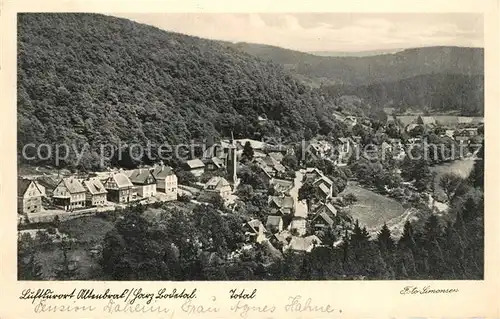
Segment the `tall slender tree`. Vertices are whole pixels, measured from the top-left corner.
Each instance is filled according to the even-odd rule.
[[[394,241],[391,236],[391,232],[385,222],[384,224],[377,236],[377,241],[382,251],[392,252],[394,249],[395,244]]]

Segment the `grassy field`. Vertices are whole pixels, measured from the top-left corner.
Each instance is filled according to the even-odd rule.
[[[397,201],[364,188],[350,181],[348,185],[341,195],[345,195],[351,193],[357,197],[358,201],[349,207],[347,211],[353,218],[354,220],[358,219],[361,226],[365,226],[370,229],[379,229],[384,223],[402,215],[405,211],[404,207]]]

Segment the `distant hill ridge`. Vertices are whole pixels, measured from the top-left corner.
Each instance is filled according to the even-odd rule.
[[[357,51],[312,51],[308,52],[308,53],[319,56],[330,57],[362,57],[379,55],[388,54],[393,54],[405,50],[403,49],[394,49],[390,50],[379,50]]]
[[[317,83],[359,85],[363,85],[375,83],[396,81],[420,75],[439,73],[473,75],[484,74],[484,48],[476,48],[445,46],[441,46],[406,49],[396,53],[359,57],[346,56],[342,57],[321,56],[267,45],[244,43],[229,44],[239,50],[282,65],[299,75]]]
[[[401,112],[413,108],[435,114],[442,113],[456,112],[461,115],[472,116],[484,115],[484,75],[440,74],[426,74],[391,82],[385,82],[359,86],[339,85],[323,86],[318,90],[327,96],[335,98],[346,95],[355,95],[363,99],[365,103],[374,106],[379,109],[385,107],[392,107]]]

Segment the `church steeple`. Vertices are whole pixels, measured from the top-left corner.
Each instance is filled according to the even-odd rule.
[[[227,155],[227,162],[226,160],[227,165],[226,166],[230,181],[233,185],[237,185],[238,183],[237,172],[237,167],[238,163],[237,158],[237,150],[236,143],[235,143],[233,131],[231,131],[231,136],[230,143]]]

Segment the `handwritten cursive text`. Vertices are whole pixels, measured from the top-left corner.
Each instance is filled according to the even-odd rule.
[[[341,312],[343,311],[335,309],[329,304],[319,306],[317,305],[312,305],[312,299],[308,298],[303,304],[301,300],[302,296],[300,295],[295,296],[289,297],[289,303],[285,307],[285,311],[290,312],[315,312],[332,313],[336,311]]]

